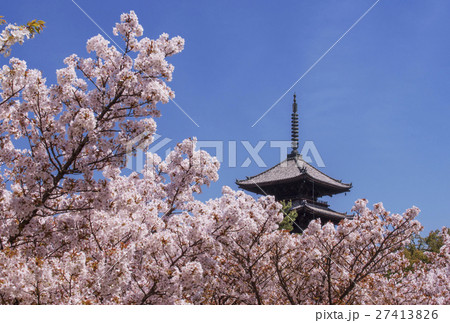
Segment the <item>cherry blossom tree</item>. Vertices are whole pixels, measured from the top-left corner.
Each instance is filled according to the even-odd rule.
[[[439,252],[429,256],[429,263],[420,263],[405,271],[410,262],[403,255],[404,246],[422,227],[415,219],[419,211],[415,206],[401,215],[388,213],[380,203],[369,209],[366,200],[358,200],[354,206],[355,219],[342,221],[338,226],[313,221],[301,236],[278,229],[283,217],[282,206],[270,196],[255,199],[243,192],[224,187],[220,197],[203,203],[196,198],[204,186],[218,179],[219,161],[197,148],[195,138],[183,140],[163,161],[157,154],[148,153],[146,165],[141,174],[122,175],[121,170],[125,165],[130,143],[135,147],[151,139],[156,130],[155,118],[160,116],[159,104],[168,102],[175,95],[168,85],[174,69],[166,58],[183,50],[184,39],[163,34],[156,41],[143,37],[143,29],[133,11],[123,16],[112,32],[123,39],[124,51],[119,51],[99,34],[87,41],[88,59],[73,54],[64,60],[66,67],[57,71],[57,84],[48,86],[40,71],[28,68],[24,61],[12,57],[0,72],[0,304],[365,304],[450,304],[449,264],[450,240],[447,229],[442,231],[443,246]]]

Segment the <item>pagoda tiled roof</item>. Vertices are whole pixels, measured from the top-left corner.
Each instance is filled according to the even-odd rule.
[[[242,188],[254,186],[260,186],[262,187],[273,184],[294,182],[303,178],[308,179],[317,183],[337,189],[343,192],[350,190],[353,184],[346,184],[327,175],[317,169],[305,161],[303,159],[301,155],[295,155],[297,156],[290,157],[271,168],[261,173],[243,180],[235,181]]]
[[[350,219],[354,217],[345,213],[341,213],[333,210],[326,207],[311,203],[312,202],[303,201],[299,204],[293,205],[292,210],[296,210],[298,212],[304,210],[317,216],[322,218],[332,220],[330,221],[336,222],[340,221],[344,219]]]

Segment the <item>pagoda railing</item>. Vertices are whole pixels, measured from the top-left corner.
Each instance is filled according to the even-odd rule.
[[[323,205],[327,207],[329,206],[328,202],[323,200],[316,200],[315,203],[318,204]]]
[[[325,207],[329,207],[329,206],[328,202],[327,202],[323,200],[318,200],[306,199],[302,199],[303,202],[305,202],[315,205]]]

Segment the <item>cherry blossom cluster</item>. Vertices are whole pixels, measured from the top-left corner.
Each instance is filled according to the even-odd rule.
[[[27,28],[23,26],[19,26],[12,24],[7,24],[0,34],[0,55],[4,55],[6,57],[10,55],[11,51],[11,47],[16,43],[23,44],[24,40],[31,38],[32,34]]]
[[[143,37],[143,29],[133,11],[124,15],[112,31],[123,39],[125,51],[121,53],[99,34],[87,41],[88,59],[72,55],[64,60],[66,67],[57,71],[57,84],[48,86],[40,71],[28,68],[25,61],[13,57],[0,71],[0,304],[446,304],[450,303],[450,238],[446,229],[442,231],[444,245],[439,254],[429,254],[430,263],[418,263],[410,271],[403,251],[411,236],[423,228],[415,219],[419,212],[415,206],[401,215],[388,213],[380,202],[369,210],[366,200],[358,200],[354,207],[355,217],[336,226],[314,220],[301,236],[278,229],[283,216],[280,204],[271,196],[255,198],[225,186],[220,197],[204,202],[196,198],[202,189],[218,179],[219,162],[206,152],[196,149],[196,138],[187,139],[177,144],[164,160],[156,154],[148,153],[146,165],[142,173],[122,174],[130,144],[135,148],[150,139],[156,130],[155,118],[160,115],[159,104],[168,102],[175,95],[166,83],[172,79],[173,67],[166,58],[183,50],[184,39],[163,34],[156,41]]]

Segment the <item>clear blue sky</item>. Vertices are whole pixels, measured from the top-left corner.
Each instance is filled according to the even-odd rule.
[[[450,175],[449,127],[450,113],[450,18],[450,2],[445,0],[381,0],[367,16],[352,30],[255,127],[251,126],[376,0],[230,1],[76,1],[109,35],[122,12],[135,11],[144,27],[144,34],[153,38],[164,32],[186,38],[185,51],[170,60],[175,66],[174,80],[171,84],[176,93],[176,101],[201,127],[196,126],[172,103],[160,107],[163,115],[158,121],[158,133],[175,141],[194,136],[202,140],[238,140],[238,167],[248,157],[239,141],[248,140],[254,146],[260,140],[287,140],[290,135],[289,122],[293,90],[298,93],[300,109],[300,140],[313,140],[327,166],[321,170],[332,176],[354,184],[350,194],[332,197],[331,206],[340,211],[349,211],[355,199],[365,197],[372,203],[383,201],[388,210],[399,212],[415,204],[423,211],[419,218],[427,231],[449,225]],[[42,69],[49,83],[55,82],[55,69],[63,67],[63,58],[71,54],[86,55],[85,44],[87,39],[102,32],[69,0],[49,1],[20,0],[3,3],[0,14],[10,21],[22,23],[34,18],[45,20],[47,24],[44,32],[35,39],[13,49],[13,55],[28,61],[29,67]],[[222,185],[235,187],[234,180],[263,171],[253,161],[248,168],[222,166],[220,180],[202,195],[202,199],[218,196]],[[279,162],[279,151],[266,145],[260,153],[268,167]],[[225,160],[229,156],[225,148]]]

